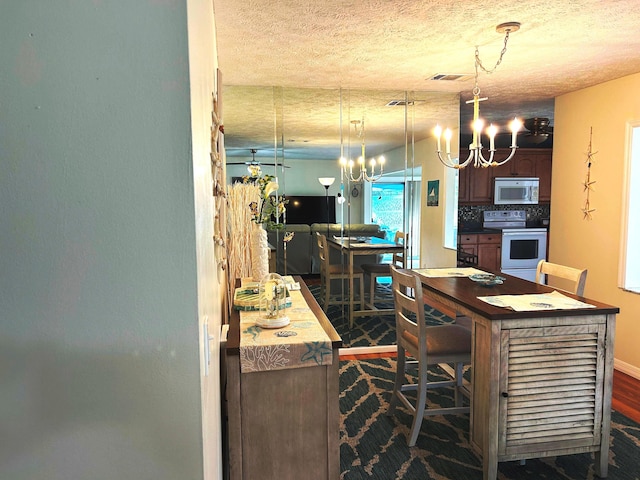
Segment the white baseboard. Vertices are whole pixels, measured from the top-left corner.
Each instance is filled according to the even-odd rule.
[[[351,347],[339,348],[339,355],[357,355],[361,354],[382,353],[393,353],[397,352],[397,345],[379,345],[375,346]]]
[[[639,368],[614,358],[614,369],[626,374],[636,379],[640,380],[640,368]]]

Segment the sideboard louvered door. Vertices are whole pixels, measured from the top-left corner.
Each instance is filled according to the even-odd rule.
[[[581,451],[591,451],[601,443],[603,402],[606,323],[593,319],[595,323],[557,326],[543,326],[531,328],[509,328],[501,330],[500,390],[498,454],[503,459],[528,458],[544,452]]]

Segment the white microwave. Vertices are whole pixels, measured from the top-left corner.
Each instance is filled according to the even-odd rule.
[[[538,204],[539,192],[539,178],[509,177],[496,177],[494,188],[494,205],[515,204]]]

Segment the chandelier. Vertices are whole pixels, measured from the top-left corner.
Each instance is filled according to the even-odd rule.
[[[360,169],[355,177],[353,171],[356,165],[352,159],[347,160],[344,156],[341,156],[339,161],[341,168],[341,177],[346,177],[350,182],[357,183],[365,181],[374,182],[380,179],[383,174],[385,160],[384,156],[380,156],[376,159],[372,158],[368,161],[371,168],[371,174],[369,174],[366,163],[365,148],[365,135],[364,116],[362,120],[352,120],[351,122],[354,126],[356,136],[361,139],[361,155],[357,160]],[[379,173],[376,175],[376,167],[379,166]]]
[[[523,123],[515,117],[510,124],[510,128],[512,135],[511,150],[509,155],[504,160],[498,161],[494,160],[495,150],[495,137],[498,132],[498,128],[492,124],[486,129],[486,133],[489,138],[489,158],[485,158],[482,151],[481,137],[484,126],[484,122],[479,113],[479,103],[488,97],[480,98],[480,89],[478,85],[478,68],[489,74],[493,73],[500,64],[506,52],[510,33],[519,30],[521,24],[517,22],[508,22],[497,25],[496,32],[505,34],[504,45],[499,57],[493,69],[489,70],[484,67],[480,59],[478,47],[475,48],[475,83],[473,91],[473,99],[465,103],[473,103],[473,114],[472,131],[473,135],[472,142],[469,146],[469,157],[461,164],[458,159],[452,159],[450,143],[452,133],[450,129],[443,130],[438,124],[433,131],[437,141],[437,155],[442,164],[449,168],[462,169],[472,163],[475,168],[482,167],[497,166],[507,163],[514,155],[517,148],[517,134]],[[444,135],[445,145],[445,159],[442,154],[441,139]]]

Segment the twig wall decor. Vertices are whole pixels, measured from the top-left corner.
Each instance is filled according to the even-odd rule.
[[[586,198],[582,209],[583,215],[583,219],[588,220],[593,219],[592,214],[595,210],[595,208],[592,208],[590,202],[590,192],[594,190],[593,185],[597,182],[593,179],[592,181],[591,170],[593,163],[593,157],[598,152],[593,152],[592,147],[592,127],[590,127],[590,136],[588,148],[586,155],[587,155],[586,164],[587,162],[587,168],[586,177],[583,186],[586,193]]]
[[[219,271],[225,271],[228,267],[228,254],[226,242],[225,213],[224,207],[226,199],[225,183],[223,179],[223,165],[222,158],[224,146],[223,139],[223,127],[221,119],[220,104],[221,79],[219,70],[216,79],[216,91],[212,93],[212,110],[211,115],[212,119],[211,130],[211,147],[210,156],[212,176],[212,190],[214,205],[214,229],[213,233],[214,249],[214,257]],[[221,275],[217,276],[220,280]]]

